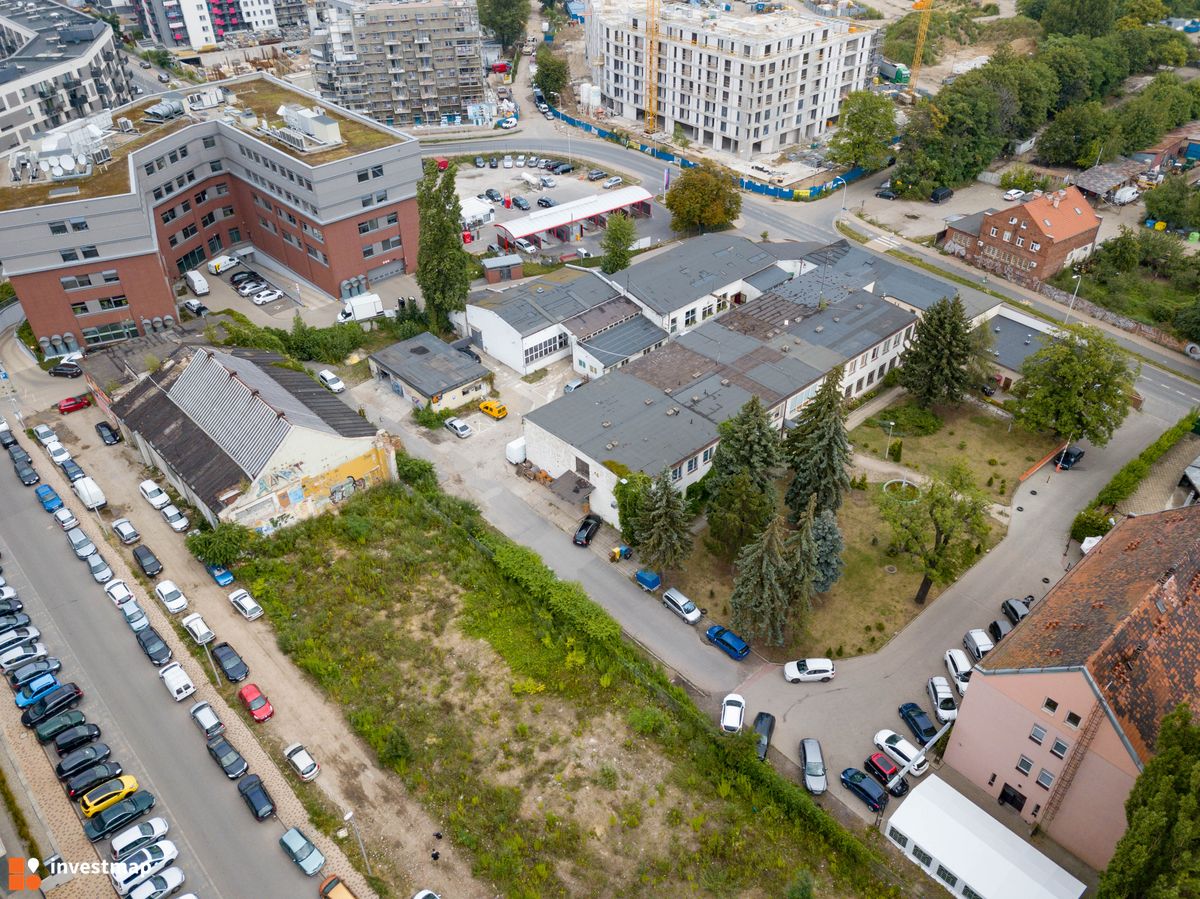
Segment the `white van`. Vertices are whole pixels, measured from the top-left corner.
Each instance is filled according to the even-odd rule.
[[[207,264],[208,272],[215,275],[221,274],[230,269],[240,264],[240,259],[227,255],[221,255],[209,261]]]
[[[104,494],[94,479],[88,475],[73,482],[72,487],[77,496],[87,509],[96,510],[106,507],[107,503]]]
[[[206,296],[211,292],[207,281],[201,273],[197,271],[190,271],[185,273],[185,279],[192,292],[197,296]]]
[[[176,702],[183,700],[195,692],[195,686],[179,662],[174,662],[163,667],[159,672],[160,677]]]

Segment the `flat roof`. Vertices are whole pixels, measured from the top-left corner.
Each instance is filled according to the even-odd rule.
[[[594,308],[618,295],[618,291],[592,271],[568,267],[533,280],[526,280],[504,290],[482,290],[470,296],[469,305],[491,311],[523,337],[529,336]]]
[[[641,316],[637,316],[599,333],[585,341],[581,341],[579,346],[594,357],[606,368],[614,365],[666,339],[668,335],[665,331]]]
[[[653,196],[643,188],[636,186],[627,186],[565,203],[546,209],[539,209],[520,218],[496,224],[497,229],[505,232],[513,239],[526,237],[599,215],[622,209],[641,202],[649,202]]]
[[[922,778],[885,822],[884,833],[890,836],[893,827],[933,857],[935,866],[942,865],[984,899],[1076,899],[1084,893],[1085,885],[932,773]],[[926,872],[936,879],[936,867]]]
[[[1000,365],[1013,372],[1019,372],[1026,358],[1043,348],[1052,338],[1047,324],[1003,306],[986,324],[993,340],[993,358]]]
[[[392,375],[411,386],[424,396],[432,397],[484,378],[489,372],[485,367],[428,332],[424,332],[412,338],[395,343],[372,354],[370,358]]]
[[[43,70],[69,63],[110,30],[108,24],[65,5],[47,0],[27,4],[21,0],[0,0],[0,18],[10,23],[14,32],[32,32],[32,37],[14,52],[6,54],[0,62],[0,86],[17,81],[35,80]]]

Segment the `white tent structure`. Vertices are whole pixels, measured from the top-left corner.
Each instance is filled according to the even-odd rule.
[[[905,855],[952,894],[970,899],[1079,899],[1086,886],[943,781],[931,774],[912,790],[884,825],[884,833]]]

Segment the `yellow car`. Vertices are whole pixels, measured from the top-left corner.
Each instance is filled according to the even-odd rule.
[[[132,776],[126,775],[108,781],[89,791],[83,796],[80,802],[80,808],[84,816],[89,818],[133,794],[139,789],[138,781]]]
[[[487,400],[480,404],[479,409],[485,414],[495,419],[499,420],[504,418],[508,415],[506,406],[494,400]]]

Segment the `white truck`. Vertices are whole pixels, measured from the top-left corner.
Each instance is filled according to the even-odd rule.
[[[163,667],[158,674],[176,702],[181,701],[195,692],[195,686],[179,662],[174,662]]]
[[[367,293],[345,299],[342,311],[337,316],[337,323],[359,322],[366,321],[381,317],[391,317],[395,314],[394,310],[384,310],[382,298],[378,294],[372,293]]]
[[[101,489],[94,479],[88,475],[73,482],[72,488],[83,505],[89,510],[97,510],[107,506],[106,499]]]

